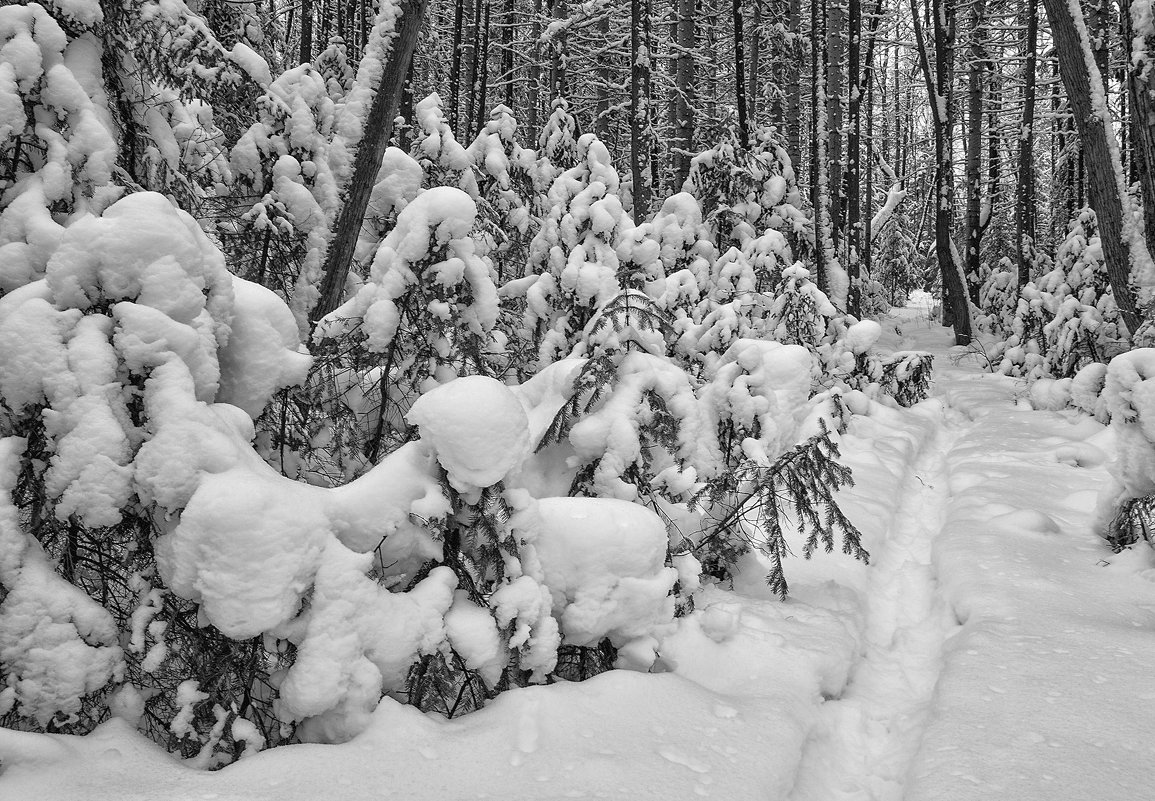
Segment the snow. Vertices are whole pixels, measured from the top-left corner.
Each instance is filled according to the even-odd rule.
[[[466,492],[496,484],[524,460],[530,445],[529,421],[524,408],[512,391],[502,383],[484,376],[468,376],[455,379],[424,394],[412,405],[406,419],[420,428],[422,439],[430,444],[438,460],[447,472],[450,483],[459,491]]]
[[[1135,684],[1155,660],[1150,597],[1155,556],[1145,544],[1113,556],[1094,532],[1097,497],[1114,486],[1109,459],[1118,437],[1146,436],[1140,421],[1152,404],[1144,387],[1155,365],[1142,351],[1114,366],[1107,379],[1113,412],[1135,428],[1116,430],[1073,410],[1033,410],[1012,378],[986,373],[950,344],[951,332],[927,322],[916,305],[883,322],[879,344],[933,352],[938,373],[934,398],[905,411],[862,398],[839,445],[858,482],[840,498],[873,555],[869,567],[837,554],[793,565],[790,600],[769,598],[755,560],[732,587],[708,583],[696,591],[694,612],[676,620],[668,593],[680,571],[664,565],[668,536],[660,519],[636,504],[604,499],[548,498],[536,502],[541,531],[522,552],[527,574],[503,587],[495,618],[454,590],[452,577],[435,571],[415,608],[380,607],[381,621],[429,620],[403,636],[415,649],[443,634],[483,675],[492,676],[503,655],[492,632],[538,607],[544,587],[529,576],[540,569],[567,642],[592,642],[606,633],[620,645],[623,665],[657,672],[612,671],[587,681],[510,690],[478,712],[453,720],[423,714],[387,697],[370,710],[363,690],[382,680],[339,669],[375,636],[362,628],[347,641],[336,602],[381,603],[340,564],[359,555],[323,560],[333,577],[317,580],[321,611],[310,622],[309,667],[288,683],[297,714],[331,706],[333,676],[349,683],[343,712],[328,735],[361,731],[343,746],[294,745],[261,752],[215,773],[194,771],[171,760],[116,717],[85,738],[0,731],[0,791],[7,797],[145,799],[160,785],[174,801],[205,798],[377,798],[383,785],[408,798],[497,797],[514,800],[571,797],[832,799],[1132,799],[1145,797],[1153,748],[1149,735],[1155,697]],[[563,362],[514,393],[530,409],[560,405],[576,366]],[[749,344],[735,359],[788,357],[798,346],[757,351]],[[433,392],[464,392],[460,378]],[[391,485],[383,475],[357,492]],[[383,677],[396,663],[369,663]],[[297,531],[310,525],[284,516]]]
[[[644,670],[653,663],[658,636],[673,625],[673,599],[669,594],[678,576],[676,569],[664,567],[668,538],[662,521],[655,513],[635,504],[608,498],[545,498],[538,502],[542,531],[535,546],[545,582],[553,594],[554,612],[558,616],[565,643],[592,646],[607,636],[622,652],[619,657],[622,665]]]

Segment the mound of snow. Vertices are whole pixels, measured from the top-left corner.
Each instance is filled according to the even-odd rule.
[[[559,618],[564,641],[576,645],[593,645],[607,637],[622,651],[619,666],[647,668],[653,661],[656,638],[673,619],[674,600],[670,593],[679,575],[676,569],[664,566],[668,539],[664,524],[651,510],[629,502],[613,499],[587,498],[549,498],[538,501],[542,529],[534,546],[547,584],[553,594],[555,615]]]
[[[525,409],[510,389],[494,379],[482,376],[469,376],[456,379],[430,391],[416,401],[405,419],[420,427],[422,440],[431,444],[440,463],[446,470],[452,486],[463,493],[496,484],[524,459],[529,449],[529,424]]]

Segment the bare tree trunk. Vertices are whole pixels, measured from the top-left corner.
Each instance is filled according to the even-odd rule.
[[[1127,63],[1127,96],[1130,101],[1132,124],[1131,128],[1132,134],[1131,144],[1133,168],[1141,186],[1144,215],[1144,231],[1148,251],[1155,255],[1155,37],[1149,29],[1143,32],[1139,48],[1133,45]],[[1130,0],[1121,0],[1121,11],[1123,19],[1123,41],[1133,43],[1135,36]]]
[[[394,34],[384,46],[382,75],[373,90],[373,100],[363,125],[364,133],[358,145],[354,159],[352,176],[327,250],[319,299],[309,317],[312,325],[339,306],[342,299],[358,236],[385,149],[390,137],[404,81],[416,44],[419,31],[428,0],[397,0],[401,15],[395,22]]]
[[[504,105],[513,110],[515,101],[514,61],[513,42],[513,32],[518,16],[515,12],[514,0],[504,0],[501,21],[502,57],[501,61],[502,79],[504,83]]]
[[[301,32],[299,46],[299,63],[311,62],[312,58],[313,38],[313,0],[301,0]]]
[[[484,56],[481,46],[481,20],[482,0],[469,0],[470,4],[467,10],[470,14],[470,21],[464,42],[465,50],[463,56],[467,68],[465,74],[465,84],[467,89],[464,99],[464,107],[460,116],[461,124],[454,134],[461,138],[469,138],[470,128],[477,114],[478,96],[478,78],[480,70],[480,59]]]
[[[831,258],[839,258],[843,223],[842,182],[843,164],[845,156],[842,137],[843,121],[844,59],[846,55],[846,17],[845,0],[828,0],[826,37],[827,51],[827,86],[826,91],[827,113],[827,151],[830,190],[829,203],[831,247]]]
[[[828,253],[827,248],[828,226],[826,189],[828,185],[826,175],[826,106],[823,88],[825,65],[825,0],[812,0],[810,41],[811,51],[811,111],[810,190],[814,221],[814,233],[816,281],[820,289],[828,292],[829,286],[827,267]]]
[[[849,283],[846,307],[848,313],[858,317],[861,313],[861,296],[860,253],[858,239],[861,212],[860,197],[861,151],[860,145],[861,127],[861,104],[863,84],[860,74],[862,23],[861,0],[849,0],[847,26],[848,46],[847,82],[851,87],[848,106],[848,118],[846,148],[846,169],[843,183],[846,208],[846,266]]]
[[[956,14],[953,0],[931,0],[927,13],[933,26],[934,62],[932,69],[922,21],[919,16],[916,0],[910,0],[919,58],[927,88],[934,125],[934,148],[936,169],[934,178],[935,222],[935,251],[943,283],[943,323],[954,327],[956,345],[968,345],[973,337],[968,299],[961,265],[952,239],[953,207],[954,203],[952,139],[953,129],[952,96]]]
[[[534,9],[530,32],[531,43],[530,54],[530,61],[527,78],[528,128],[528,140],[536,143],[540,127],[540,119],[539,115],[542,67],[541,60],[542,56],[540,39],[542,31],[542,0],[534,0]]]
[[[451,43],[452,52],[449,81],[449,95],[446,116],[449,127],[457,133],[458,110],[460,105],[462,78],[463,27],[464,19],[465,0],[454,0],[454,14]]]
[[[633,209],[633,216],[636,222],[641,223],[648,217],[650,202],[649,168],[650,144],[648,140],[650,127],[649,94],[650,71],[648,54],[650,50],[650,24],[649,3],[644,0],[631,0],[631,36],[630,132]]]
[[[491,8],[489,0],[484,0],[480,29],[481,33],[479,52],[479,63],[477,67],[474,94],[475,100],[474,126],[470,138],[476,137],[484,127],[488,116],[487,109],[488,73],[490,38],[490,18]],[[483,0],[477,0],[480,6]]]
[[[563,29],[556,33],[551,41],[552,53],[550,71],[550,83],[549,102],[558,97],[566,95],[567,63],[568,58],[567,47],[567,34]],[[552,0],[552,16],[554,20],[560,21],[565,19],[567,14],[566,0]]]
[[[979,283],[981,256],[981,243],[983,232],[980,218],[982,189],[981,162],[983,115],[983,75],[986,59],[984,44],[984,5],[975,3],[972,7],[972,39],[969,51],[968,75],[967,140],[965,174],[967,201],[965,218],[966,242],[964,255],[968,294],[972,303],[979,305]]]
[[[1134,221],[1128,220],[1130,203],[1123,181],[1120,155],[1106,104],[1103,80],[1093,56],[1091,43],[1081,11],[1063,0],[1043,0],[1051,27],[1063,82],[1080,138],[1086,166],[1090,203],[1096,214],[1108,274],[1116,302],[1130,332],[1135,333],[1141,321],[1130,283],[1132,268],[1149,266],[1150,256],[1141,233],[1134,230]]]
[[[693,146],[694,124],[693,102],[696,97],[696,75],[694,55],[697,37],[695,11],[695,0],[677,0],[677,31],[676,42],[678,52],[675,79],[676,86],[673,158],[674,189],[679,191],[688,176],[691,158],[689,154]]]
[[[747,76],[747,90],[748,114],[751,127],[757,130],[758,124],[757,108],[760,78],[761,43],[763,4],[763,0],[753,0],[753,11],[750,29],[750,40],[748,49],[749,61],[749,68]],[[772,111],[772,120],[776,123],[780,123],[783,118],[781,103],[781,93],[776,86]]]
[[[801,143],[802,121],[801,99],[803,92],[801,81],[801,65],[803,53],[799,40],[801,24],[801,0],[788,0],[787,23],[787,30],[794,37],[785,59],[786,83],[786,108],[785,133],[788,153],[798,164],[803,156]]]
[[[745,79],[745,58],[744,25],[742,5],[742,0],[732,0],[733,37],[734,51],[735,83],[738,132],[739,143],[744,148],[748,148],[750,143],[748,113]]]
[[[999,79],[999,71],[991,61],[989,90],[990,106],[988,112],[988,123],[987,142],[988,146],[987,201],[984,215],[981,221],[981,227],[984,233],[994,218],[1002,193],[1002,140],[999,124],[999,108],[1001,101],[1002,91]]]

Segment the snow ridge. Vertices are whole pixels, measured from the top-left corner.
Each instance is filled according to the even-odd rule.
[[[914,410],[926,417],[927,434],[897,496],[903,498],[881,548],[876,548],[866,587],[866,625],[863,649],[841,696],[822,705],[819,720],[805,748],[790,801],[837,801],[841,799],[870,799],[874,801],[898,801],[902,798],[907,774],[920,745],[930,711],[936,685],[943,668],[946,642],[959,624],[942,595],[933,563],[934,543],[943,526],[949,497],[947,456],[958,433],[947,428],[949,410],[933,400]]]

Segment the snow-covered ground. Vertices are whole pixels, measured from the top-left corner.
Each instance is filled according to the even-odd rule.
[[[925,306],[915,305],[890,319],[882,344],[936,353],[935,396],[908,411],[874,405],[852,422],[840,445],[858,483],[841,497],[872,555],[869,567],[838,554],[788,561],[792,595],[784,604],[769,594],[753,565],[734,589],[709,587],[697,597],[697,609],[663,644],[656,674],[614,671],[585,682],[510,691],[476,714],[446,722],[386,699],[368,731],[343,746],[298,745],[261,752],[213,774],[182,766],[115,719],[84,739],[0,731],[0,800],[37,801],[408,799],[715,799],[804,801],[964,799],[1127,799],[1148,798],[1155,756],[1155,559],[1145,545],[1115,557],[1092,530],[1097,494],[1106,485],[1113,444],[1108,429],[1073,412],[1033,411],[1020,382],[983,372],[980,358],[950,346],[950,333],[928,321]]]

